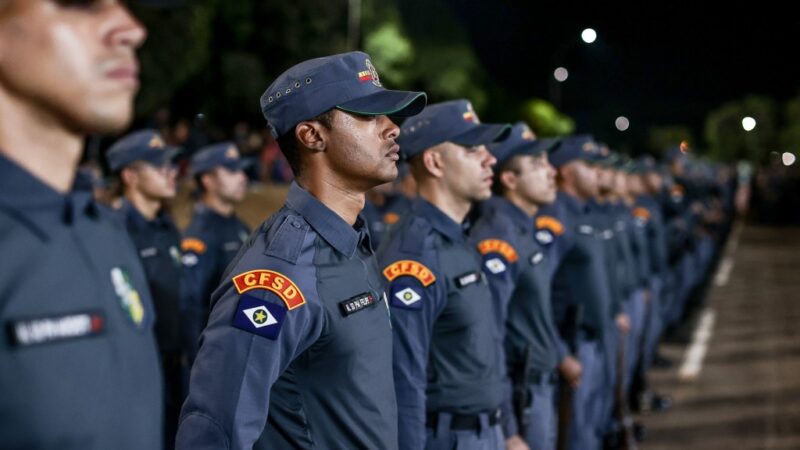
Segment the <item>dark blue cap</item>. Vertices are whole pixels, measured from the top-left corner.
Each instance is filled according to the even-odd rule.
[[[459,99],[430,105],[420,114],[404,122],[397,142],[404,157],[408,159],[430,148],[445,142],[450,142],[469,147],[489,144],[502,141],[508,136],[511,128],[509,124],[481,124],[469,100]]]
[[[565,138],[561,141],[558,147],[552,154],[550,158],[550,163],[557,168],[561,167],[574,160],[595,161],[599,156],[599,148],[591,135],[579,135]]]
[[[232,171],[242,170],[249,166],[249,162],[245,160],[241,159],[239,152],[235,143],[228,141],[207,146],[200,149],[192,156],[191,161],[190,174],[195,175],[207,172],[217,167],[224,167]]]
[[[495,156],[498,161],[498,167],[515,156],[520,155],[537,155],[541,153],[550,151],[556,147],[558,143],[557,139],[537,139],[526,123],[521,121],[514,124],[507,139],[499,143],[493,144],[489,146],[491,153]]]
[[[156,165],[161,165],[171,160],[179,153],[179,149],[175,147],[167,147],[162,137],[156,130],[150,129],[144,129],[129,134],[116,141],[109,149],[106,155],[109,166],[112,172],[116,172],[137,161],[144,161]]]
[[[376,70],[367,54],[362,52],[351,52],[309,60],[296,65],[281,74],[267,89],[261,98],[261,109],[273,136],[277,138],[292,130],[301,121],[308,120],[334,108],[362,115],[387,115],[401,117],[413,116],[423,110],[427,101],[426,94],[422,92],[394,91],[383,88]]]

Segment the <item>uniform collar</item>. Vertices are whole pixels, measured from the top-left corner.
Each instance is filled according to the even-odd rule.
[[[228,216],[223,215],[211,208],[201,201],[198,201],[194,206],[194,214],[199,215],[205,216],[213,220],[225,221],[229,221],[236,218],[236,214],[235,213]]]
[[[172,228],[172,222],[168,215],[163,210],[159,212],[153,220],[149,220],[141,214],[141,212],[131,203],[127,199],[122,198],[119,210],[125,219],[127,226],[137,230],[143,230],[149,228]]]
[[[437,207],[421,197],[414,198],[411,208],[416,215],[426,218],[437,231],[453,241],[463,241],[465,234],[462,225],[454,221]]]
[[[292,182],[288,194],[286,203],[288,207],[298,212],[321,237],[339,252],[349,258],[354,255],[357,245],[361,244],[369,247],[369,238],[364,221],[359,215],[354,226],[350,226],[337,214],[300,186],[296,182]]]
[[[535,219],[529,216],[520,208],[504,197],[495,196],[486,201],[486,214],[490,215],[499,213],[511,220],[513,224],[526,232],[533,233],[535,230]]]
[[[561,200],[565,204],[566,208],[577,214],[587,214],[589,211],[589,207],[588,203],[582,200],[563,191],[558,191],[557,198]]]
[[[52,224],[59,224],[70,225],[75,221],[78,215],[85,215],[92,218],[96,218],[98,214],[98,209],[90,190],[72,188],[70,192],[63,194],[50,187],[11,160],[0,154],[0,205],[15,210],[26,218],[30,226],[37,228],[44,236]],[[82,174],[78,174],[73,186],[86,186],[85,180],[81,179]]]

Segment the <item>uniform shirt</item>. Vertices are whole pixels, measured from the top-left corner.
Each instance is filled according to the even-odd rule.
[[[603,246],[604,264],[611,296],[610,313],[612,317],[619,313],[622,309],[622,303],[627,298],[624,294],[624,287],[618,269],[622,265],[623,261],[619,252],[620,242],[620,237],[615,231],[615,216],[614,205],[608,201],[598,201],[593,199],[588,202],[589,208],[596,217],[597,228],[596,233],[602,242]]]
[[[648,195],[644,195],[636,198],[636,206],[635,210],[639,209],[638,214],[646,225],[646,231],[648,248],[648,252],[651,262],[650,266],[654,275],[658,276],[662,275],[666,272],[668,260],[663,214],[660,205],[656,199]]]
[[[394,372],[398,402],[400,449],[420,449],[424,447],[426,411],[444,411],[460,414],[473,414],[492,411],[501,405],[503,391],[501,351],[498,347],[491,293],[482,273],[480,255],[467,240],[461,226],[424,199],[416,198],[406,216],[392,230],[378,253],[378,259],[388,282],[394,332]]]
[[[224,272],[250,234],[250,230],[236,215],[224,216],[199,202],[195,207],[190,225],[186,229],[181,243],[182,259],[184,268],[181,292],[183,299],[182,303],[185,310],[183,323],[190,357],[193,358],[197,348],[197,341],[208,319],[211,294],[219,285]]]
[[[630,226],[628,228],[630,234],[634,259],[635,261],[636,289],[644,288],[649,286],[651,274],[652,274],[651,259],[649,253],[649,249],[647,227],[649,219],[649,214],[646,210],[632,206],[625,205]]]
[[[256,448],[393,449],[397,447],[397,414],[391,363],[392,341],[390,322],[381,278],[362,219],[353,227],[297,184],[291,185],[285,206],[266,221],[248,241],[225,274],[223,283],[212,295],[212,309],[192,371],[188,398],[182,411],[177,440],[178,450],[226,449],[250,449],[261,436]]]
[[[375,249],[379,247],[390,228],[400,220],[401,215],[407,211],[410,205],[409,199],[401,194],[391,194],[386,196],[384,204],[379,206],[367,200],[362,214],[366,220],[369,226],[371,241]]]
[[[180,309],[181,295],[180,291],[182,271],[180,250],[180,234],[169,216],[161,212],[152,220],[148,220],[127,200],[123,199],[120,207],[117,211],[127,230],[139,254],[156,310],[155,336],[161,353],[178,353],[182,350],[181,327],[183,320]]]
[[[621,289],[621,293],[623,301],[629,300],[638,286],[637,271],[637,262],[633,252],[632,234],[630,229],[633,225],[630,209],[622,202],[616,202],[612,204],[612,212],[614,223],[614,228],[617,238],[617,247],[616,249],[619,263],[617,267],[617,273]]]
[[[95,203],[89,190],[58,193],[6,158],[0,156],[0,321],[4,332],[0,337],[0,444],[3,448],[111,449],[159,449],[162,445],[162,383],[153,331],[154,313],[142,268],[124,228],[114,219],[111,211]]]
[[[604,260],[602,237],[598,234],[597,217],[592,214],[587,204],[568,194],[559,191],[554,204],[544,208],[541,215],[537,216],[537,239],[541,239],[540,226],[547,222],[552,222],[551,227],[561,230],[559,235],[547,245],[552,246],[548,256],[553,258],[554,273],[552,283],[552,295],[555,319],[562,327],[565,323],[567,308],[571,305],[578,305],[581,311],[579,325],[586,331],[597,336],[601,335],[608,324],[609,312],[611,308],[610,290]],[[554,212],[558,217],[550,216]]]
[[[493,198],[483,204],[482,215],[471,230],[471,238],[483,259],[483,268],[494,298],[496,328],[505,351],[509,373],[516,377],[523,368],[530,348],[530,378],[553,371],[567,353],[560,351],[557,328],[553,316],[550,295],[550,279],[544,251],[534,239],[534,219],[504,198]],[[513,423],[509,398],[505,398],[504,412],[511,423],[503,423],[508,436],[517,434],[517,424]]]

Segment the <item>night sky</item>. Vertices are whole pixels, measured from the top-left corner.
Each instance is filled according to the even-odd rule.
[[[640,147],[644,144],[648,126],[686,123],[694,129],[695,137],[702,139],[702,127],[707,112],[727,102],[752,94],[767,95],[783,101],[800,94],[800,15],[766,2],[732,2],[708,5],[700,1],[680,3],[635,3],[597,2],[589,6],[583,2],[551,2],[512,0],[490,2],[448,0],[453,12],[466,27],[475,50],[493,80],[506,89],[525,97],[551,98],[552,73],[557,60],[570,71],[570,78],[561,85],[561,109],[577,121],[577,132],[590,132],[614,146]],[[586,45],[580,39],[580,32],[587,27],[595,28],[599,37],[593,45]],[[631,128],[626,132],[618,132],[612,123],[619,114],[630,118]]]

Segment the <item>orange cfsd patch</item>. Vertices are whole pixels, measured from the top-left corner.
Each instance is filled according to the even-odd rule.
[[[397,213],[389,212],[385,214],[383,218],[384,222],[388,225],[392,225],[399,221],[400,217]]]
[[[650,213],[646,208],[642,207],[637,207],[633,209],[632,213],[634,217],[645,220],[649,220],[651,215],[650,214]]]
[[[551,231],[554,235],[559,235],[563,234],[564,230],[564,226],[560,221],[555,218],[551,216],[541,216],[536,218],[536,225],[537,229],[547,229]]]
[[[424,265],[418,262],[411,260],[400,260],[386,267],[383,271],[384,276],[390,281],[392,281],[401,276],[410,276],[416,278],[425,288],[436,281],[435,275]]]
[[[206,244],[202,241],[198,239],[194,238],[185,238],[181,244],[181,248],[183,252],[192,252],[200,254],[204,253],[206,250]]]
[[[490,253],[497,253],[503,256],[509,263],[515,263],[518,259],[518,255],[515,249],[506,241],[497,239],[489,239],[479,242],[478,247],[479,252],[483,255]]]
[[[287,277],[281,273],[269,270],[254,270],[237,275],[231,279],[239,294],[255,289],[264,289],[275,293],[285,304],[290,311],[305,304],[305,299],[298,286]]]

